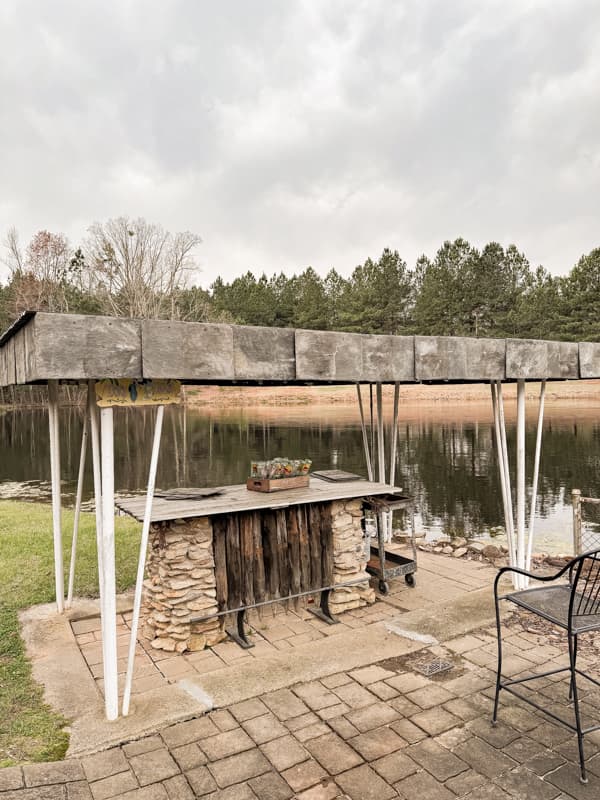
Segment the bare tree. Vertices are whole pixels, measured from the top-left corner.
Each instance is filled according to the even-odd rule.
[[[171,234],[158,225],[152,224],[141,218],[133,220],[126,217],[120,217],[103,223],[94,223],[88,230],[89,235],[84,245],[86,267],[90,276],[90,288],[102,298],[107,311],[116,315],[143,318],[178,318],[177,297],[197,267],[192,253],[201,241],[200,237],[190,232]]]
[[[23,271],[23,254],[19,242],[19,235],[17,229],[13,226],[8,230],[3,242],[4,250],[2,261],[8,268],[12,278],[17,273]]]
[[[67,286],[69,279],[72,250],[68,240],[61,234],[54,234],[45,230],[35,233],[24,254],[20,246],[18,234],[15,228],[10,228],[4,241],[5,248],[3,260],[10,272],[11,304],[11,313],[15,315],[25,310],[43,310],[57,312],[65,312],[69,310]]]

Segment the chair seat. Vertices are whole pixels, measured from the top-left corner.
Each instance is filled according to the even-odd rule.
[[[505,595],[505,599],[510,601],[538,615],[563,628],[568,629],[569,606],[571,595],[571,587],[567,585],[557,585],[548,587],[541,587],[520,591]],[[589,615],[572,615],[572,632],[579,633],[589,630],[600,629],[600,615],[596,614]],[[574,604],[575,609],[577,605],[577,599]]]

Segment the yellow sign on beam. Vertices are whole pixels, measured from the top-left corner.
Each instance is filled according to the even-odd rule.
[[[180,402],[181,396],[181,385],[179,381],[158,379],[154,380],[140,381],[129,379],[106,379],[96,382],[95,386],[96,398],[99,407],[123,406],[142,406],[176,404]]]

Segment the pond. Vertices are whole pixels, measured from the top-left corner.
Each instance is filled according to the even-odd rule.
[[[338,468],[366,474],[357,409],[349,406],[333,407],[308,406],[289,408],[266,407],[225,409],[169,408],[166,413],[157,483],[162,488],[185,486],[217,486],[245,481],[251,460],[281,455],[313,458],[313,469]],[[440,535],[495,536],[503,531],[503,518],[490,407],[476,403],[455,404],[441,403],[428,407],[408,406],[401,409],[396,482],[416,499],[418,529],[432,539]],[[572,538],[570,489],[579,487],[585,495],[597,496],[600,479],[600,406],[576,401],[548,405],[545,422],[536,522],[536,549],[570,551]],[[43,499],[49,498],[49,448],[46,413],[41,410],[16,410],[0,415],[0,497]],[[116,488],[122,494],[145,490],[153,429],[153,410],[115,410]],[[66,503],[72,502],[76,484],[83,411],[70,407],[61,411],[62,477]],[[527,446],[527,475],[530,483],[533,469],[536,408],[528,408]],[[508,414],[507,425],[509,452],[515,454],[515,420]],[[92,492],[91,468],[88,463],[84,495],[89,500]],[[391,425],[389,409],[386,424]],[[514,458],[511,467],[514,482]]]

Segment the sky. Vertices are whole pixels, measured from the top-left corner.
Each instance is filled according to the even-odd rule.
[[[310,265],[323,275],[332,267],[347,276],[356,265],[390,247],[412,265],[422,252],[432,257],[444,240],[462,236],[478,247],[492,240],[517,245],[533,263],[561,275],[600,241],[600,2],[593,0],[223,0],[1,0],[0,13],[0,236],[15,225],[24,244],[40,228],[64,233],[76,246],[91,223],[122,215],[145,218],[172,231],[190,230],[200,235],[198,283],[207,286],[219,275],[228,280],[247,271],[292,274]]]

